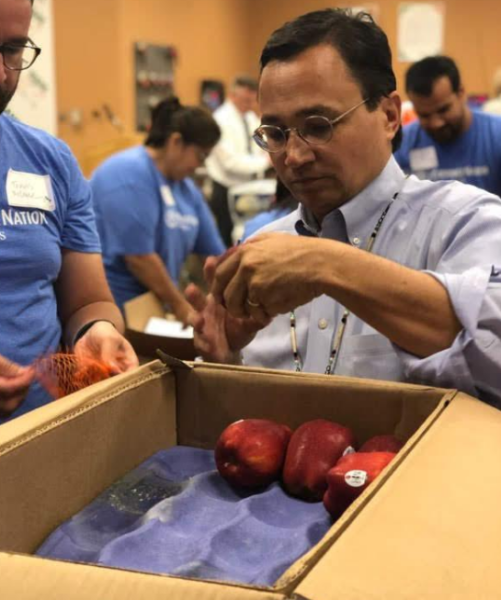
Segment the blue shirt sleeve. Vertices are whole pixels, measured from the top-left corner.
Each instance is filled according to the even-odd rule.
[[[97,253],[101,252],[101,247],[96,225],[89,183],[84,178],[77,163],[72,154],[68,152],[66,156],[69,177],[68,179],[66,216],[61,237],[62,247],[80,252]]]

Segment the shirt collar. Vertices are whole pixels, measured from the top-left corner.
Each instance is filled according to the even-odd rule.
[[[365,188],[358,194],[333,212],[340,212],[344,219],[347,237],[352,244],[358,247],[365,247],[368,237],[372,232],[378,220],[385,209],[402,187],[405,179],[405,175],[392,155],[381,173]],[[296,231],[301,235],[318,236],[321,232],[321,227],[311,213],[301,204],[298,208],[298,221],[296,225]]]

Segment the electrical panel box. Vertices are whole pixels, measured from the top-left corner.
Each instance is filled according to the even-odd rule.
[[[138,42],[134,45],[135,63],[136,120],[136,130],[143,132],[149,130],[151,109],[164,99],[174,94],[174,71],[177,58],[177,50],[171,46],[156,45],[143,42]]]

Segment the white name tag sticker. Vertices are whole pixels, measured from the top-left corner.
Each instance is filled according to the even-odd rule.
[[[14,207],[32,208],[47,211],[54,211],[56,207],[50,175],[40,175],[16,171],[12,169],[9,169],[6,182],[6,192],[8,205]]]
[[[434,146],[430,146],[423,148],[415,149],[410,151],[409,156],[410,167],[412,171],[420,171],[438,168],[438,159],[436,150]]]
[[[166,205],[171,207],[176,205],[175,200],[171,191],[170,187],[167,185],[162,185],[160,189],[161,194],[163,200]]]

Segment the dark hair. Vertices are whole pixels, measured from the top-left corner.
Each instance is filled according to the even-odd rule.
[[[413,64],[408,70],[406,74],[406,89],[407,93],[411,92],[421,96],[427,97],[431,95],[435,81],[445,76],[450,80],[453,91],[457,93],[461,86],[461,80],[459,71],[455,62],[449,57],[440,55],[425,58]]]
[[[257,92],[258,88],[258,81],[254,78],[247,75],[240,75],[234,78],[233,85],[235,87],[241,87]]]
[[[374,110],[378,105],[382,97],[386,97],[397,88],[396,78],[392,68],[392,56],[387,36],[368,13],[362,12],[354,13],[349,9],[329,8],[307,13],[285,24],[273,32],[263,49],[260,60],[261,71],[272,60],[285,61],[290,60],[310,48],[324,44],[328,44],[338,51],[354,79],[360,86],[363,98],[368,98],[367,109]],[[402,135],[400,127],[392,142],[393,150],[398,149]]]
[[[176,97],[171,97],[162,101],[152,109],[151,127],[144,145],[156,148],[162,147],[171,135],[176,132],[180,133],[185,144],[195,144],[203,148],[211,148],[219,141],[221,133],[218,125],[210,113],[203,108],[190,106],[183,106]]]

